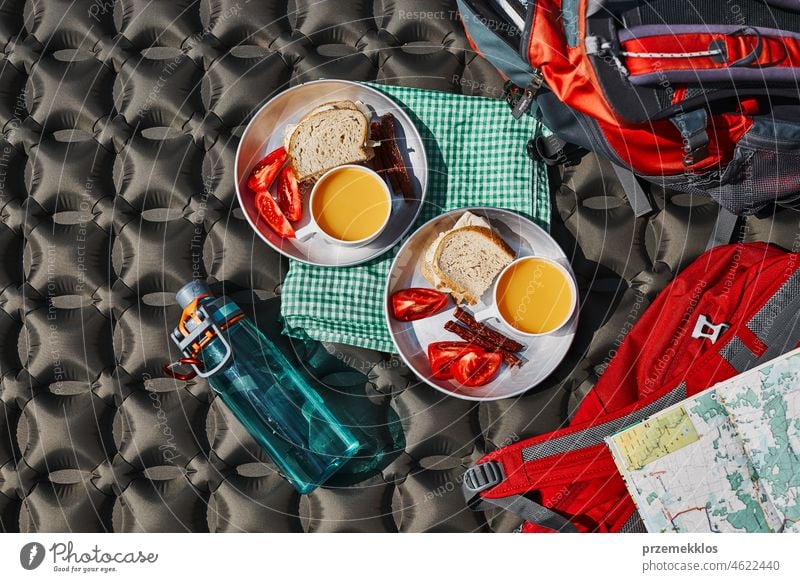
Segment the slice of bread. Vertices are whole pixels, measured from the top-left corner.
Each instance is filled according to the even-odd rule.
[[[321,174],[330,169],[345,164],[360,163],[370,160],[375,153],[368,144],[369,132],[369,120],[353,102],[336,102],[318,107],[300,121],[289,138],[288,153],[298,181],[318,178]]]
[[[465,301],[471,304],[477,303],[493,283],[498,274],[514,259],[514,253],[501,238],[492,229],[481,226],[468,225],[448,232],[437,245],[434,257],[430,268],[449,289],[458,303]]]
[[[312,109],[305,114],[298,124],[289,124],[284,128],[283,139],[283,144],[287,152],[290,150],[292,136],[300,123],[315,114],[334,109],[345,109],[358,110],[359,108],[354,102],[345,100],[343,101],[339,101],[327,102],[317,106]]]
[[[422,274],[431,285],[438,290],[444,293],[449,293],[453,295],[457,302],[463,302],[463,296],[454,293],[452,289],[445,284],[432,268],[436,251],[439,244],[446,234],[462,227],[471,225],[474,226],[480,226],[491,230],[491,225],[484,219],[466,210],[459,218],[453,227],[446,231],[439,233],[437,237],[428,247],[425,252],[421,266],[421,270]]]

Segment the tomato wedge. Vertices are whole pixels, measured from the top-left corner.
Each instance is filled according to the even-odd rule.
[[[278,203],[281,210],[288,220],[292,222],[300,220],[302,216],[302,202],[297,180],[291,166],[286,166],[281,172],[278,181]]]
[[[447,296],[433,289],[421,288],[410,288],[395,292],[391,298],[392,309],[394,317],[401,321],[411,321],[421,319],[434,314],[443,308],[447,302]]]
[[[484,350],[478,346],[467,342],[455,341],[443,341],[429,344],[427,351],[430,366],[434,377],[438,379],[445,380],[453,378],[452,367],[457,360],[466,354],[472,352],[483,352]]]
[[[257,193],[267,191],[277,176],[281,168],[285,163],[287,158],[287,154],[284,147],[280,147],[260,160],[253,169],[248,179],[247,185],[253,192]]]
[[[481,386],[492,380],[500,368],[502,360],[501,353],[484,351],[483,353],[475,352],[469,352],[460,357],[452,366],[453,379],[463,386],[468,387],[474,387]]]
[[[277,234],[283,238],[295,238],[295,233],[294,229],[279,208],[278,204],[268,191],[265,190],[256,194],[255,202],[260,218],[266,222]]]

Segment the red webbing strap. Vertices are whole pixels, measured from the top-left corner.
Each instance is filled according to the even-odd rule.
[[[793,36],[773,36],[748,26],[735,33],[684,33],[657,35],[623,40],[620,45],[625,64],[631,76],[635,76],[667,71],[725,70],[737,67],[760,68],[800,68],[800,38]]]

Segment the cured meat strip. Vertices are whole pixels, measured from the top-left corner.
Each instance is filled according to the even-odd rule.
[[[401,192],[400,182],[393,171],[391,160],[386,144],[388,143],[384,135],[384,129],[380,121],[375,121],[370,124],[371,139],[382,143],[374,148],[375,156],[373,160],[374,169],[387,180],[388,180],[393,190],[397,193]]]
[[[387,133],[388,128],[381,124],[381,120],[371,123],[371,139],[380,142],[380,145],[374,148],[375,154],[373,161],[376,167],[376,171],[384,177],[390,184],[393,190],[397,194],[403,194],[401,179],[401,175],[406,171],[404,167],[396,167],[393,160],[392,151],[393,140],[391,135]]]
[[[471,314],[459,306],[457,306],[454,315],[455,319],[459,321],[468,327],[472,331],[496,345],[507,351],[516,352],[522,351],[525,347],[524,345],[481,323],[477,322]]]
[[[486,350],[499,352],[507,365],[511,366],[522,366],[523,360],[515,354],[499,347],[495,344],[493,344],[478,334],[454,321],[445,322],[444,329],[455,334],[465,341],[472,343]]]
[[[394,117],[390,112],[380,117],[382,142],[379,149],[386,147],[386,153],[390,163],[388,167],[390,173],[394,174],[398,182],[400,191],[406,200],[412,200],[414,197],[414,193],[404,160],[397,144]]]

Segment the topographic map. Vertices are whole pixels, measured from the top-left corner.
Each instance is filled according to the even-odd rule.
[[[800,532],[800,349],[694,396],[608,438],[607,442],[649,532]]]

